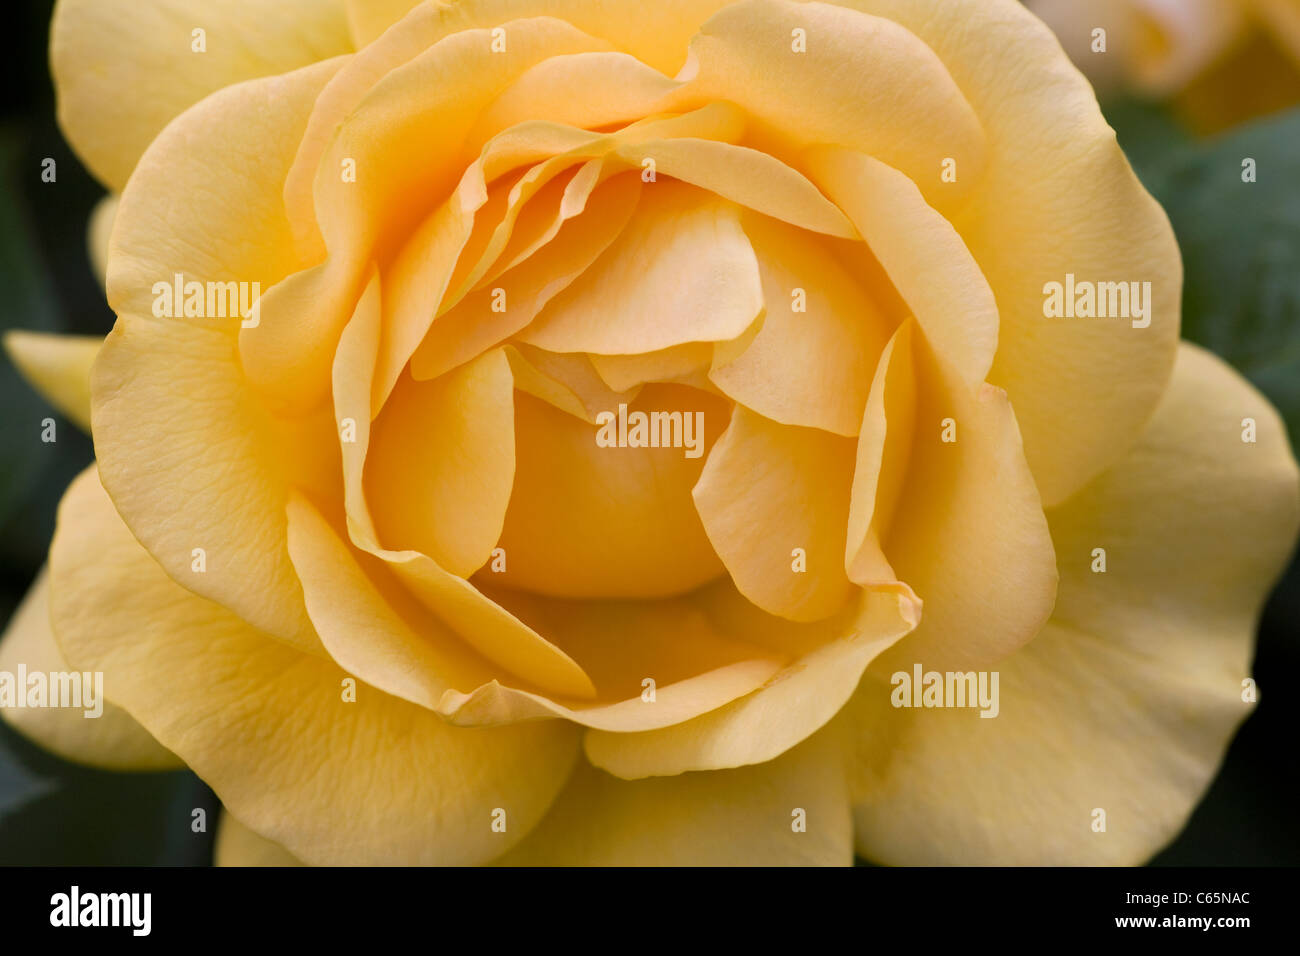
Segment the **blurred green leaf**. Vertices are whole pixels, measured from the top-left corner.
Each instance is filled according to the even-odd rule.
[[[53,782],[42,779],[18,761],[10,748],[6,745],[4,737],[0,735],[0,821],[31,803],[38,798],[48,794],[55,788]]]
[[[14,134],[0,133],[0,242],[0,287],[5,290],[0,302],[0,330],[19,328],[51,332],[58,327],[56,301],[46,268],[37,253],[37,246],[23,202],[28,188],[41,187],[39,170],[18,170],[22,150]],[[0,358],[0,489],[0,525],[5,521],[33,489],[45,464],[40,449],[40,419],[53,414],[47,405],[16,372],[6,355]],[[53,184],[45,184],[47,188],[58,188]]]
[[[119,773],[78,766],[39,749],[0,721],[0,865],[207,865],[211,858],[219,805],[213,793],[190,771],[151,773]],[[195,833],[193,823],[197,808],[206,814],[206,830]]]
[[[1300,109],[1256,122],[1218,139],[1196,144],[1169,132],[1163,149],[1152,133],[1172,121],[1152,117],[1155,107],[1114,107],[1108,115],[1141,178],[1167,211],[1179,241],[1184,264],[1183,337],[1211,349],[1247,376],[1284,414],[1293,446],[1300,446]],[[1243,160],[1254,159],[1256,182],[1243,182]]]

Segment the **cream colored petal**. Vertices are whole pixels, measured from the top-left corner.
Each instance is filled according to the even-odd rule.
[[[90,432],[91,419],[90,371],[104,341],[102,337],[61,335],[13,330],[5,333],[3,340],[5,350],[24,377],[46,399],[84,431]]]
[[[302,861],[315,864],[475,864],[499,854],[542,817],[567,777],[578,745],[575,729],[557,720],[472,731],[451,726],[433,713],[355,681],[355,701],[348,701],[348,674],[327,661],[301,653],[253,629],[228,612],[178,587],[135,542],[90,470],[74,483],[63,503],[51,557],[54,630],[69,659],[84,667],[103,670],[125,708],[214,788],[231,814]],[[505,836],[492,831],[493,810],[503,808],[518,828]]]
[[[351,33],[356,45],[359,49],[371,43],[415,8],[422,4],[423,0],[343,0]],[[423,4],[427,6],[439,6],[443,4]]]
[[[258,0],[227,0],[219,5],[196,0],[153,0],[125,5],[108,0],[58,0],[52,24],[50,57],[57,95],[60,125],[76,151],[93,173],[112,189],[121,190],[147,146],[174,117],[215,91],[249,79],[287,72],[352,51],[341,0],[283,0],[269,7]]]
[[[868,664],[877,654],[914,628],[920,616],[920,603],[902,592],[864,592],[848,613],[812,626],[762,620],[763,614],[729,589],[714,589],[714,619],[721,629],[769,641],[789,652],[802,642],[808,645],[799,657],[776,673],[762,688],[702,716],[660,730],[634,733],[614,733],[590,729],[584,738],[587,757],[594,765],[620,777],[632,779],[765,763],[824,727],[850,698]]]
[[[520,336],[523,341],[552,351],[630,354],[652,351],[687,342],[732,339],[745,330],[762,309],[762,291],[753,250],[741,227],[739,208],[697,189],[663,181],[644,186],[637,210],[627,228],[591,268],[553,300]]]
[[[851,827],[839,751],[831,734],[821,735],[772,761],[743,768],[630,781],[620,780],[581,762],[550,813],[515,850],[496,861],[503,866],[735,866],[852,865]]]
[[[109,242],[117,213],[120,197],[115,194],[108,194],[99,201],[92,212],[87,231],[87,250],[94,273],[102,286],[106,286]]]
[[[282,847],[253,832],[238,821],[227,811],[222,809],[216,834],[214,853],[214,864],[219,867],[299,867],[303,864]]]
[[[1059,45],[1044,24],[1013,0],[955,0],[938,17],[930,0],[838,0],[844,4],[893,20],[913,32],[936,53],[979,117],[986,138],[987,160],[982,175],[957,164],[957,178],[975,187],[952,220],[994,292],[1001,319],[996,360],[989,380],[1007,390],[1015,409],[1033,475],[1046,505],[1059,502],[1120,456],[1139,435],[1164,390],[1178,344],[1182,274],[1177,246],[1166,216],[1137,180],[1098,108],[1093,90],[1063,55]],[[1089,282],[1150,282],[1149,327],[1133,328],[1134,319],[1062,319],[1044,317],[1045,284],[1065,281],[1068,274]],[[1008,49],[1016,50],[1017,69],[1005,69]],[[1098,387],[1097,368],[1106,368],[1105,387]]]
[[[857,436],[870,387],[872,372],[891,331],[891,325],[860,278],[843,265],[814,236],[771,219],[750,214],[744,218],[744,228],[757,256],[765,303],[762,325],[749,343],[733,357],[718,356],[708,374],[711,381],[728,396],[769,419],[784,424],[822,429],[843,436]]]
[[[123,709],[103,697],[104,691],[112,689],[101,676],[74,671],[64,657],[50,627],[49,575],[44,567],[10,620],[0,641],[0,671],[14,681],[13,691],[25,701],[29,685],[19,683],[20,668],[27,675],[43,674],[52,695],[56,675],[72,675],[77,684],[75,707],[32,707],[7,705],[0,694],[0,716],[18,732],[65,759],[105,769],[124,771],[158,771],[184,767],[183,762],[160,744]],[[91,697],[81,696],[89,689]]]
[[[1130,454],[1050,514],[1061,570],[1060,594],[1052,621],[1035,640],[999,664],[999,714],[984,720],[971,710],[892,709],[886,682],[865,681],[855,700],[862,753],[856,814],[859,852],[878,862],[916,864],[1137,864],[1147,859],[1177,835],[1213,777],[1233,732],[1253,707],[1246,698],[1257,615],[1293,545],[1300,520],[1300,484],[1284,426],[1266,401],[1221,361],[1193,346],[1183,345],[1170,389],[1145,432]],[[1244,417],[1255,421],[1256,442],[1242,442]],[[1095,572],[1096,548],[1105,548],[1105,573]]]
[[[681,77],[688,80],[677,99],[693,105],[697,98],[731,100],[761,122],[776,140],[797,146],[830,143],[875,156],[912,179],[930,203],[944,210],[961,201],[978,182],[983,167],[984,137],[979,119],[939,55],[913,33],[887,16],[875,17],[833,3],[801,3],[790,0],[742,0],[722,8],[691,42],[691,60]],[[954,158],[965,177],[952,184],[940,182],[941,166],[945,158]],[[951,17],[932,17],[946,23]]]
[[[742,594],[768,612],[802,622],[830,616],[847,601],[853,589],[842,562],[854,458],[853,441],[815,429],[777,424],[741,406],[736,406],[727,431],[720,437],[693,491],[694,502],[710,540]]]

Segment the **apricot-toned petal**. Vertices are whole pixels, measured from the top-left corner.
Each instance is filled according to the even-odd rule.
[[[58,100],[59,120],[66,137],[91,171],[111,188],[121,190],[147,146],[174,117],[215,91],[249,79],[280,74],[352,51],[341,0],[284,0],[269,7],[258,0],[230,0],[219,5],[196,0],[155,0],[125,5],[107,0],[59,0],[52,23],[50,56]]]
[[[4,334],[3,341],[5,350],[26,380],[53,405],[84,431],[90,432],[91,422],[90,369],[104,341],[100,336],[73,336],[12,330]]]
[[[628,781],[615,778],[580,761],[569,783],[545,819],[515,849],[496,862],[506,866],[662,866],[685,865],[724,866],[849,865],[853,863],[851,822],[840,751],[829,734],[818,736],[770,762],[736,769]]]
[[[740,224],[740,208],[703,191],[667,181],[645,184],[636,213],[621,235],[590,269],[553,300],[520,336],[523,341],[552,351],[630,354],[652,351],[687,342],[733,339],[745,330],[762,309],[762,291],[754,252]]]
[[[521,343],[505,348],[515,378],[515,387],[591,424],[599,424],[602,414],[609,414],[620,405],[632,403],[640,392],[636,386],[621,393],[613,391],[598,374],[590,357],[582,353],[552,353]]]
[[[1218,358],[1183,344],[1169,391],[1134,450],[1049,515],[1061,566],[1060,594],[1052,620],[1037,639],[999,664],[999,714],[985,721],[969,710],[894,710],[885,682],[865,682],[855,699],[861,757],[856,816],[859,852],[878,862],[920,864],[1139,864],[1175,837],[1213,777],[1236,727],[1252,710],[1250,672],[1257,613],[1293,546],[1300,517],[1300,483],[1283,424],[1266,401]],[[1243,442],[1243,419],[1253,420],[1255,442]],[[1097,571],[1096,548],[1105,548],[1105,572]]]
[[[556,715],[583,725],[616,732],[633,732],[667,727],[702,715],[762,687],[789,659],[788,649],[754,642],[748,633],[721,630],[710,620],[698,595],[646,600],[569,600],[492,587],[492,574],[479,573],[477,585],[497,603],[565,653],[583,669],[595,687],[595,699],[557,698],[493,682],[466,694],[446,693],[439,709],[457,724],[473,725],[502,723]]]
[[[303,272],[267,296],[260,327],[241,333],[241,352],[249,379],[273,406],[290,413],[314,406],[328,396],[333,351],[364,283],[370,262],[397,252],[396,245],[451,196],[484,144],[469,138],[480,113],[530,67],[553,56],[606,49],[606,44],[555,18],[512,21],[506,50],[495,53],[489,30],[467,30],[447,37],[379,80],[341,124],[312,174],[311,200],[329,257],[319,266]],[[305,141],[293,172],[299,176],[303,155],[316,155]],[[305,213],[291,208],[291,217],[301,226]],[[300,195],[284,183],[288,200]],[[413,350],[424,329],[408,343]]]
[[[302,867],[302,863],[281,846],[257,834],[242,824],[223,808],[217,826],[214,850],[214,865],[221,867]]]
[[[865,592],[848,612],[826,622],[803,626],[767,616],[737,595],[714,606],[713,621],[721,628],[803,653],[776,674],[759,690],[695,719],[654,731],[622,734],[591,730],[585,736],[585,751],[590,762],[619,777],[631,779],[700,770],[715,770],[769,761],[811,735],[827,723],[851,697],[867,665],[877,654],[914,628],[919,619],[920,603],[901,592]]]
[[[912,336],[917,398],[911,455],[883,551],[900,581],[907,583],[926,606],[918,630],[885,652],[871,669],[909,669],[918,662],[928,668],[988,666],[1032,639],[1047,619],[1055,600],[1057,576],[1052,542],[1038,493],[1024,457],[1014,413],[1004,392],[988,384],[974,392],[945,375],[921,335]]]
[[[0,691],[0,716],[18,732],[65,759],[106,769],[153,771],[180,768],[184,763],[161,745],[122,708],[106,700],[103,678],[71,669],[53,635],[50,624],[49,578],[43,568],[10,620],[0,641],[0,671],[9,677],[15,698],[11,701]],[[70,675],[71,683],[62,684],[72,696],[64,700],[76,706],[17,706],[28,699],[29,685],[17,675],[41,675],[46,689],[43,703],[54,704],[55,687],[61,685],[54,675]]]
[[[415,550],[426,554],[449,571],[466,578],[486,561],[500,534],[510,494],[514,471],[513,379],[506,356],[499,348],[436,380],[421,383],[405,375],[373,425],[365,484],[381,542],[390,550]]]
[[[370,439],[369,403],[382,307],[379,280],[374,273],[352,319],[342,335],[334,369],[336,415],[341,424],[339,436],[348,536],[356,547],[387,563],[390,572],[408,588],[412,595],[478,653],[510,673],[518,673],[535,686],[583,697],[590,695],[590,683],[568,657],[462,578],[444,569],[426,555],[414,551],[398,552],[381,549],[365,494],[363,475]],[[334,646],[331,652],[341,655],[340,640],[355,644],[359,636],[348,618],[334,612],[355,613],[359,600],[364,611],[365,593],[342,605],[322,603],[339,601],[337,575],[346,571],[351,557],[345,549],[334,559],[313,562],[321,572],[310,580],[300,566],[307,591],[318,592],[316,620]],[[400,627],[375,632],[388,640],[405,639]],[[318,555],[330,542],[316,535],[318,546],[307,558]],[[358,586],[365,583],[353,573],[352,579]],[[300,520],[300,530],[309,524]]]
[[[87,249],[93,270],[102,287],[106,285],[109,241],[116,218],[120,197],[115,194],[109,194],[99,201],[92,212],[87,229]]]
[[[742,594],[768,612],[802,622],[829,616],[843,605],[852,590],[842,562],[854,458],[853,441],[815,429],[778,424],[738,405],[727,429],[714,448],[694,490],[694,502],[710,541]]]
[[[646,383],[678,381],[698,374],[702,377],[707,370],[714,353],[714,346],[710,343],[686,343],[664,349],[633,355],[591,355],[590,361],[606,384],[617,391],[624,391]]]
[[[522,74],[481,114],[470,137],[472,141],[482,141],[518,123],[538,119],[591,129],[621,125],[664,111],[669,97],[679,86],[673,80],[627,53],[612,51],[595,51],[556,56],[537,63]]]
[[[307,649],[318,647],[302,604],[301,591],[285,545],[286,440],[248,390],[240,372],[233,338],[220,330],[121,316],[106,340],[91,375],[94,433],[101,477],[128,527],[173,579],[186,588],[234,611],[252,624]]]
[[[912,178],[930,203],[942,209],[960,199],[979,178],[984,150],[981,123],[941,58],[916,35],[886,16],[876,17],[840,5],[779,0],[745,0],[726,6],[706,23],[691,44],[692,62],[683,72],[689,81],[681,91],[680,101],[694,104],[695,98],[731,100],[795,146],[834,143],[877,157]],[[954,183],[941,182],[942,162],[952,157],[968,178]]]
[[[618,409],[606,409],[612,420],[601,426],[589,424],[522,393],[516,397],[516,469],[514,487],[499,545],[507,553],[507,570],[493,578],[502,584],[561,597],[650,598],[686,592],[724,572],[693,507],[690,495],[710,448],[725,426],[729,410],[725,403],[703,392],[677,385],[647,386],[627,408],[627,445],[618,446]],[[631,445],[634,414],[647,420],[640,430],[648,443],[650,413],[659,413],[653,435],[661,447]]]
[[[254,629],[225,610],[178,587],[135,542],[91,471],[76,480],[64,500],[51,556],[54,630],[71,663],[102,671],[123,706],[213,788],[233,815],[296,857],[312,864],[475,864],[494,856],[541,817],[568,776],[578,744],[575,729],[558,720],[472,731],[450,726],[440,716],[356,681],[332,662],[302,653]],[[493,809],[504,808],[520,829],[514,836],[492,833]]]
[[[323,643],[339,665],[387,693],[436,710],[444,694],[453,687],[464,694],[494,679],[496,673],[486,659],[472,651],[475,643],[488,643],[492,636],[486,627],[472,635],[468,644],[400,588],[378,559],[351,551],[341,537],[306,499],[295,496],[289,503],[290,551],[303,582],[307,605]],[[557,648],[532,634],[533,641],[517,639],[509,646],[491,648],[506,669],[529,684],[572,697],[593,697],[596,691],[582,669]]]
[[[112,237],[107,286],[109,302],[117,313],[172,318],[188,326],[202,325],[235,332],[243,319],[230,301],[219,315],[188,316],[163,286],[174,285],[179,273],[183,283],[230,282],[256,284],[262,293],[299,267],[282,196],[283,181],[316,96],[344,61],[336,59],[284,75],[246,82],[216,93],[169,125],[147,150],[120,201]]]
[[[743,224],[758,260],[765,303],[764,317],[756,335],[737,356],[710,369],[709,379],[731,398],[775,422],[822,429],[845,437],[858,434],[871,382],[871,373],[891,331],[888,322],[872,300],[867,288],[808,233],[760,216],[747,215]]]
[[[814,150],[808,161],[815,180],[846,212],[940,356],[964,382],[973,385],[985,381],[998,344],[998,314],[993,292],[954,228],[926,204],[917,187],[897,171],[869,156],[840,149]]]
[[[987,143],[987,159],[982,175],[957,167],[958,182],[971,184],[966,204],[951,217],[995,294],[1001,321],[996,358],[989,381],[1008,390],[1034,477],[1047,506],[1060,501],[1121,455],[1140,433],[1166,386],[1179,336],[1181,267],[1176,241],[1165,214],[1137,180],[1100,111],[1092,87],[1066,59],[1047,27],[1019,4],[1005,0],[954,0],[940,18],[929,0],[839,0],[845,4],[894,20],[920,37],[938,55],[981,120]],[[1089,282],[1151,283],[1149,296],[1142,294],[1149,327],[1134,328],[1146,318],[1046,318],[1044,285],[1066,282],[1067,275]],[[1009,49],[1016,50],[1016,69],[1005,68]],[[1106,385],[1098,387],[1097,368],[1106,368]]]
[[[916,416],[916,386],[912,346],[915,324],[913,319],[901,324],[886,347],[873,376],[857,450],[848,520],[844,568],[852,581],[863,586],[894,581],[896,576],[883,550],[895,509],[902,492],[908,470]]]
[[[636,204],[640,183],[635,177],[619,177],[595,194],[599,206],[567,223],[552,240],[520,264],[506,272],[493,285],[472,293],[450,310],[437,318],[410,359],[411,374],[418,379],[436,378],[526,327],[550,300],[587,269],[606,250],[626,224]]]
[[[734,144],[691,137],[649,140],[620,147],[617,154],[643,170],[646,159],[653,159],[655,172],[708,190],[755,211],[801,228],[847,239],[857,239],[856,231],[843,214],[803,175],[766,152]]]

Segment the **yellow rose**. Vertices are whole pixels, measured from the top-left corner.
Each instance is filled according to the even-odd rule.
[[[1300,516],[1297,470],[1278,415],[1233,370],[1178,338],[1181,261],[1165,215],[1134,178],[1088,87],[1042,23],[1012,0],[670,1],[644,8],[592,0],[348,3],[222,4],[62,0],[52,43],[61,117],[71,142],[121,199],[106,258],[108,296],[118,318],[90,372],[89,412],[99,461],[65,495],[48,569],[5,639],[5,653],[103,672],[112,710],[93,742],[62,711],[6,711],[22,730],[70,755],[116,766],[184,760],[225,802],[219,862],[398,863],[830,863],[1049,863],[1132,863],[1149,857],[1180,829],[1243,717],[1256,611],[1290,550]],[[89,348],[15,336],[9,349],[58,402],[84,412]]]
[[[1169,98],[1198,132],[1209,133],[1300,103],[1300,0],[1031,0],[1024,2],[1056,32],[1068,54],[1103,94],[1124,90],[1157,99]]]

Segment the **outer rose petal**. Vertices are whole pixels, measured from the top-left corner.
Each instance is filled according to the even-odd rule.
[[[363,48],[384,33],[387,29],[405,16],[415,7],[420,5],[423,0],[343,0],[351,33],[357,48]]]
[[[43,747],[69,760],[113,770],[164,770],[183,767],[182,761],[160,744],[123,709],[105,700],[100,717],[86,718],[84,708],[2,708],[0,714],[11,726]],[[71,671],[54,638],[50,625],[48,573],[43,568],[23,601],[15,611],[0,642],[0,670],[14,675],[20,664],[25,665],[27,674]]]
[[[1146,859],[1175,836],[1212,777],[1236,726],[1251,709],[1241,698],[1242,680],[1248,677],[1257,612],[1293,544],[1300,517],[1296,467],[1277,413],[1220,359],[1184,344],[1169,391],[1133,452],[1050,514],[1063,576],[1057,610],[1041,636],[1000,664],[1000,714],[988,721],[967,710],[893,710],[885,682],[865,681],[853,702],[862,752],[855,813],[859,852],[881,862],[965,864],[1134,864]],[[1093,547],[1107,548],[1107,573],[1091,573]],[[1257,421],[1258,443],[1240,441],[1242,417]],[[1093,808],[1107,811],[1107,832],[1092,832]]]
[[[497,861],[502,865],[666,866],[851,865],[851,830],[842,765],[843,758],[833,727],[822,733],[772,761],[736,769],[630,781],[618,780],[582,762],[549,814],[517,848]],[[806,832],[797,832],[794,827],[797,810],[805,812]]]
[[[232,812],[303,861],[318,864],[474,864],[497,855],[541,818],[567,778],[578,746],[577,729],[559,721],[540,721],[493,729],[456,729],[429,711],[358,683],[355,702],[342,702],[344,670],[261,634],[227,611],[178,587],[129,534],[91,470],[75,480],[62,504],[51,557],[54,628],[73,666],[103,670],[126,708],[215,789]],[[513,826],[507,836],[492,832],[492,811],[504,807]]]
[[[111,188],[120,191],[149,143],[173,118],[214,91],[247,79],[282,73],[352,51],[341,0],[225,0],[219,4],[197,0],[140,0],[128,4],[109,0],[60,0],[54,14],[51,39],[51,60],[58,97],[59,121],[69,140],[91,171]],[[192,30],[206,30],[206,52],[192,52]]]
[[[1167,217],[1134,175],[1098,107],[1093,90],[1069,62],[1046,26],[1013,0],[950,0],[939,16],[932,0],[838,0],[841,4],[884,17],[910,29],[935,52],[973,108],[987,138],[984,171],[968,201],[950,216],[994,291],[1001,320],[997,354],[989,381],[1006,389],[1016,413],[1030,466],[1046,506],[1062,500],[1119,457],[1138,436],[1163,392],[1176,352],[1180,319],[1181,261]],[[1064,282],[1067,272],[1087,281],[1151,281],[1151,326],[1134,329],[1126,319],[1047,319],[1043,312],[1045,282]],[[1107,369],[1106,381],[1099,387],[1098,368]]]
[[[304,864],[279,845],[262,837],[246,827],[223,808],[216,833],[214,852],[214,865],[221,867],[299,867]]]
[[[295,266],[281,188],[315,96],[341,64],[335,60],[282,76],[254,80],[216,93],[169,125],[141,160],[119,207],[108,283],[110,303],[120,316],[92,373],[95,434],[102,478],[133,532],[169,572],[188,587],[237,611],[254,625],[306,647],[315,644],[284,543],[286,480],[307,457],[287,453],[291,442],[309,434],[301,421],[280,432],[246,385],[236,352],[240,318],[153,318],[153,284],[181,271],[187,280],[261,282],[263,290]],[[191,571],[192,550],[201,547],[207,552],[208,568],[202,576]],[[321,448],[332,446],[334,425],[329,423]]]
[[[108,248],[116,218],[120,197],[114,193],[103,197],[94,208],[87,229],[87,250],[94,272],[102,287],[106,284],[107,274]]]
[[[591,763],[626,779],[735,767],[766,762],[807,738],[831,720],[852,695],[865,668],[877,654],[914,628],[919,618],[920,603],[906,593],[864,593],[852,609],[830,621],[802,626],[764,615],[730,588],[714,588],[709,599],[717,625],[726,631],[789,650],[803,645],[801,654],[756,691],[701,716],[659,730],[636,733],[614,733],[593,729],[585,735],[585,750]]]
[[[104,340],[96,336],[76,336],[10,331],[3,338],[5,348],[24,377],[51,403],[84,431],[90,432],[91,422],[90,371]]]

